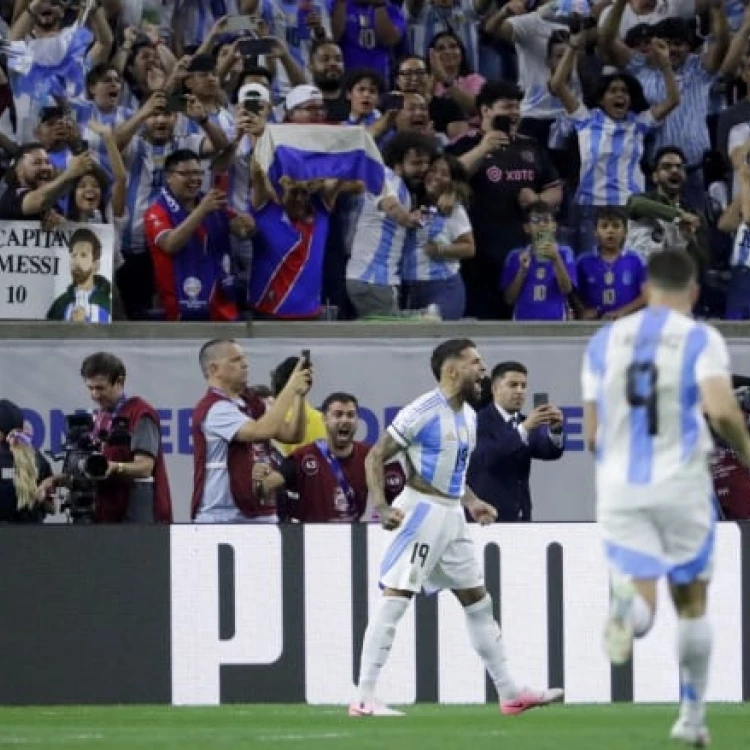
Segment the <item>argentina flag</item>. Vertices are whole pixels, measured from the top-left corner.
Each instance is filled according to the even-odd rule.
[[[371,136],[364,128],[333,125],[312,125],[281,124],[267,126],[255,149],[255,159],[268,177],[275,191],[280,192],[280,178],[285,177],[298,181],[331,179],[362,181],[368,193],[379,195],[383,193],[385,186],[385,169],[380,152]]]
[[[31,140],[38,110],[49,103],[51,99],[69,99],[83,95],[85,87],[85,69],[84,64],[86,52],[93,40],[93,35],[87,28],[75,25],[65,29],[53,37],[10,42],[7,46],[9,76],[17,111],[19,123],[25,123],[30,132],[22,132],[23,139]]]

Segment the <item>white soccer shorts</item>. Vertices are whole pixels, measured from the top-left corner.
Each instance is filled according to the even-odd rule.
[[[699,580],[709,580],[712,572],[716,517],[713,503],[704,490],[687,492],[682,484],[679,494],[665,493],[659,502],[640,503],[639,490],[630,489],[630,502],[598,502],[597,519],[604,540],[605,552],[611,566],[619,572],[637,579],[652,579],[667,575],[671,583],[683,585]]]
[[[382,587],[419,593],[422,589],[429,594],[444,589],[462,590],[484,586],[484,578],[476,559],[474,544],[469,532],[463,508],[458,501],[421,493],[407,486],[394,502],[393,506],[401,509],[406,516],[398,529],[387,532],[387,547],[380,567],[380,583]]]

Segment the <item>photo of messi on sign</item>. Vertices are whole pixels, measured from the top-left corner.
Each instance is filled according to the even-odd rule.
[[[50,230],[43,230],[37,222],[9,222],[0,225],[0,319],[13,320],[50,320],[93,323],[107,323],[111,322],[114,240],[114,229],[112,225],[98,224],[69,224]]]

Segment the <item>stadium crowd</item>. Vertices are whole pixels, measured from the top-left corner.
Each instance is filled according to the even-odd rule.
[[[344,319],[405,315],[427,310],[444,318],[547,320],[618,318],[641,307],[646,258],[666,246],[684,248],[699,265],[703,291],[696,314],[714,318],[750,318],[750,99],[747,94],[750,11],[741,0],[580,0],[403,0],[0,0],[0,159],[0,219],[40,221],[48,229],[67,221],[114,224],[116,232],[115,317],[137,320]],[[358,181],[270,179],[253,154],[266,129],[284,124],[365,128],[382,153],[388,176],[382,194],[366,193]]]

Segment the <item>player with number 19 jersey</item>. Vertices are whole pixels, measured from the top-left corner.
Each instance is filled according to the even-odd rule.
[[[596,482],[599,508],[620,506],[637,507],[674,502],[685,509],[693,500],[701,507],[710,507],[712,488],[708,458],[713,445],[701,408],[699,386],[704,379],[721,375],[730,378],[728,350],[722,336],[712,327],[664,307],[649,307],[599,330],[589,343],[582,369],[583,402],[596,402],[598,422],[596,441]]]

